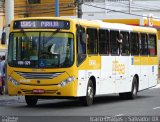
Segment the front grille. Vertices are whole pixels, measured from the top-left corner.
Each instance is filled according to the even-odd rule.
[[[56,72],[52,73],[37,73],[23,72],[15,72],[18,74],[23,77],[27,79],[52,79],[62,74],[64,72],[60,72],[54,73]]]

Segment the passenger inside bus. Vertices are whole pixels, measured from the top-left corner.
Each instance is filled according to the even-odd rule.
[[[122,55],[129,55],[129,49],[130,51],[129,46],[129,37],[128,33],[124,32],[123,34],[123,38],[122,49]]]
[[[118,38],[117,39],[119,50],[119,54],[121,54],[122,50],[123,37],[123,35],[124,34],[120,33]]]

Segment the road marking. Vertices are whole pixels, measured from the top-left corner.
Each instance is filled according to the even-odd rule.
[[[117,114],[119,115],[114,115],[117,116],[124,116],[124,114]]]
[[[151,108],[155,110],[157,109],[160,109],[160,107],[154,107],[156,108]]]

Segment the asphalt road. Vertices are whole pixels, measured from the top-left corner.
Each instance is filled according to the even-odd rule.
[[[93,105],[88,107],[83,106],[79,104],[77,100],[65,100],[67,99],[59,100],[55,99],[49,100],[39,100],[39,101],[36,107],[28,107],[25,102],[23,97],[18,97],[0,96],[0,114],[2,117],[9,116],[23,116],[27,117],[27,118],[32,116],[32,119],[38,119],[43,120],[45,116],[54,117],[55,122],[60,122],[63,115],[63,120],[66,120],[67,118],[66,116],[86,116],[88,121],[89,120],[90,121],[94,118],[89,118],[87,117],[96,116],[110,116],[114,117],[129,116],[160,116],[160,87],[155,88],[139,92],[138,95],[137,99],[133,100],[121,100],[117,94],[108,95],[99,97],[96,97]],[[78,117],[79,118],[75,118],[78,121],[84,122],[82,120]],[[74,120],[74,118],[70,118],[69,117],[69,121]],[[52,119],[50,118],[46,118],[45,120],[46,122],[46,119]],[[160,117],[158,121],[159,122],[160,121]],[[36,118],[33,117],[35,116]],[[3,117],[2,120],[4,119]]]

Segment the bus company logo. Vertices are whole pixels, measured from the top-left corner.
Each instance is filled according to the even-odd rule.
[[[92,66],[96,65],[96,60],[89,60],[89,65]]]
[[[118,75],[122,74],[125,74],[125,64],[119,63],[119,61],[115,60],[116,61],[112,61],[112,73],[115,74],[120,74]]]

